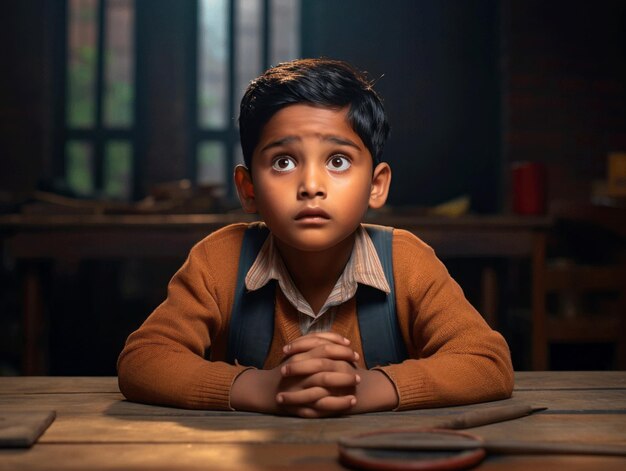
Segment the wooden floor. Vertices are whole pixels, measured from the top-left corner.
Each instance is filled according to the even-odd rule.
[[[546,411],[516,420],[474,428],[468,431],[487,439],[505,438],[518,440],[608,444],[626,447],[626,372],[518,372],[514,397],[506,401],[460,407],[403,412],[378,413],[331,419],[303,419],[234,412],[195,411],[128,403],[119,392],[115,378],[0,377],[0,411],[57,411],[57,418],[32,449],[0,449],[0,470],[86,470],[191,469],[214,470],[270,469],[327,470],[344,469],[338,461],[337,440],[342,437],[376,429],[432,426],[459,413],[509,403],[524,403],[548,407]],[[582,456],[550,456],[489,456],[477,469],[538,470],[547,469],[626,470],[626,458]]]

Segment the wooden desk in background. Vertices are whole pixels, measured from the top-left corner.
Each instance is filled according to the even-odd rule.
[[[30,450],[0,449],[0,470],[95,470],[175,469],[234,470],[262,469],[335,470],[345,469],[338,462],[337,440],[341,437],[388,428],[406,428],[425,427],[464,412],[505,404],[522,403],[548,407],[546,411],[519,419],[474,428],[467,431],[487,439],[505,439],[541,442],[566,442],[588,444],[608,444],[626,447],[626,372],[524,372],[516,374],[516,387],[511,400],[467,406],[402,412],[376,413],[330,419],[304,419],[237,412],[195,411],[128,403],[119,392],[115,378],[0,377],[0,411],[57,411],[57,419]],[[626,457],[535,455],[488,456],[478,468],[486,470],[626,470]]]
[[[46,260],[72,262],[97,259],[149,258],[185,257],[192,245],[211,232],[233,222],[253,220],[241,214],[210,215],[0,215],[0,235],[4,240],[6,254],[19,263],[23,274],[23,309],[25,344],[23,363],[23,374],[45,374],[42,346],[43,305],[40,270],[41,262]],[[544,312],[543,289],[536,283],[543,283],[545,260],[546,232],[551,226],[551,219],[546,217],[496,216],[468,216],[456,218],[398,216],[379,213],[369,218],[369,222],[406,229],[416,234],[434,248],[439,257],[497,257],[530,259],[532,264],[532,299],[533,319]],[[497,321],[497,281],[494,269],[486,268],[482,274],[482,305],[477,307],[494,328]]]

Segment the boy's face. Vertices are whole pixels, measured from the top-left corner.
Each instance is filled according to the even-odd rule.
[[[373,172],[373,161],[369,151],[347,120],[347,109],[340,110],[296,104],[284,108],[275,114],[264,127],[253,155],[251,175],[242,167],[237,168],[235,178],[242,205],[247,212],[257,212],[280,242],[302,251],[322,251],[335,246],[352,234],[360,223],[368,207],[378,208],[384,204],[388,191],[391,173],[388,164],[380,163]]]

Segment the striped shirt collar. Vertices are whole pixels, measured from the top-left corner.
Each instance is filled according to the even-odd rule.
[[[247,274],[245,280],[246,288],[251,291],[259,289],[272,280],[277,280],[280,287],[286,298],[299,312],[313,319],[317,319],[332,307],[342,304],[350,299],[355,295],[358,283],[370,286],[386,293],[390,293],[390,288],[374,245],[365,228],[361,225],[356,231],[354,247],[350,258],[328,298],[319,312],[315,313],[296,287],[278,251],[272,234],[268,237]]]

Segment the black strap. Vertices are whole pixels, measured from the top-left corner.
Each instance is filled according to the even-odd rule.
[[[365,362],[368,368],[403,362],[407,357],[406,347],[402,337],[396,313],[392,250],[393,231],[391,227],[364,225],[376,249],[386,278],[390,288],[389,294],[366,285],[360,285],[356,293],[357,311],[361,340]]]
[[[259,224],[253,224],[245,231],[241,248],[234,302],[230,322],[227,361],[232,364],[238,363],[244,365],[262,368],[270,347],[273,335],[274,325],[275,297],[275,282],[270,282],[260,289],[252,291],[247,291],[245,285],[245,278],[269,233],[268,229],[264,226]]]
[[[239,364],[262,368],[272,342],[274,326],[275,300],[275,282],[271,282],[258,290],[246,291],[245,278],[269,233],[265,226],[254,224],[245,231],[241,249],[233,309],[230,320],[227,361],[234,365],[236,360]],[[390,295],[366,285],[359,285],[356,298],[358,318],[365,363],[369,369],[376,366],[402,362],[407,357],[406,348],[402,338],[396,314],[392,254],[392,228],[366,225],[368,233],[374,244],[391,290]]]

